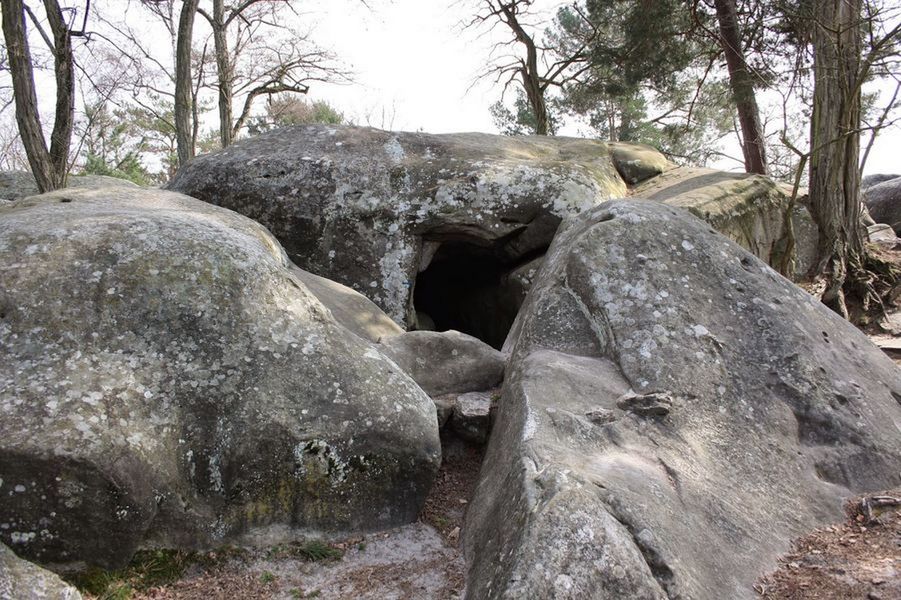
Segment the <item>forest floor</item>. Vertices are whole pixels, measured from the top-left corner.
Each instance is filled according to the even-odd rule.
[[[889,505],[875,512],[882,513],[872,518],[862,506],[864,499],[859,498],[847,505],[848,519],[844,522],[821,528],[795,541],[792,552],[781,559],[779,569],[762,579],[756,586],[758,593],[768,600],[815,600],[832,599],[855,600],[898,600],[901,596],[901,489],[870,496],[866,499],[885,497]]]

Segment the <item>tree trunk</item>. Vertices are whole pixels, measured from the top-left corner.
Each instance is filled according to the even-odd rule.
[[[25,11],[22,0],[2,0],[2,24],[13,85],[17,125],[28,160],[39,191],[46,192],[58,189],[64,185],[65,175],[65,166],[60,173],[56,168],[57,164],[47,147],[40,118],[34,80],[32,61],[27,40]]]
[[[69,149],[74,125],[75,91],[74,74],[74,62],[71,35],[57,0],[44,0],[49,25],[53,35],[56,88],[56,104],[54,126],[51,136],[51,142],[49,154],[53,172],[52,176],[56,189],[65,187],[67,178]]]
[[[720,43],[725,55],[729,74],[730,87],[737,111],[742,132],[742,147],[746,172],[753,173],[766,174],[765,142],[754,89],[754,81],[745,59],[737,17],[735,0],[714,0],[719,25]]]
[[[542,86],[537,57],[537,51],[534,41],[520,24],[516,15],[517,2],[508,2],[500,7],[506,19],[506,23],[513,32],[517,40],[525,46],[527,52],[527,56],[523,66],[519,69],[528,101],[535,117],[535,134],[540,135],[547,135],[549,131],[549,120],[544,95],[544,87]]]
[[[213,0],[213,20],[212,25],[218,77],[218,103],[220,122],[220,137],[222,148],[228,147],[233,142],[232,87],[232,77],[226,31],[224,0]]]
[[[861,41],[860,32],[861,0],[819,0],[816,4],[813,38],[814,58],[814,101],[811,125],[810,196],[812,215],[818,226],[819,236],[817,274],[823,277],[827,285],[822,301],[847,318],[848,314],[843,288],[850,274],[855,276],[864,270],[865,250],[859,228],[860,210],[859,192],[860,178],[858,165],[860,140],[861,68]]]
[[[194,155],[191,117],[193,110],[192,87],[192,67],[191,62],[193,27],[199,0],[184,0],[179,20],[177,42],[174,111],[179,165],[185,165]]]

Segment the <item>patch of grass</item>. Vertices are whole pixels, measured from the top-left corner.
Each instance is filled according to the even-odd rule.
[[[358,551],[363,552],[365,551],[367,547],[366,543],[361,542],[361,543],[358,544]]]
[[[293,588],[289,592],[292,598],[297,599],[312,598],[316,598],[320,596],[322,592],[319,590],[314,590],[308,593],[304,593],[301,589],[297,588]]]
[[[228,558],[236,556],[243,551],[230,547],[226,547],[215,552],[201,553],[162,549],[138,551],[127,567],[117,570],[108,570],[93,568],[67,577],[68,581],[74,585],[81,591],[96,597],[100,600],[129,600],[134,591],[169,584],[181,578],[190,565],[198,564],[208,568],[215,566]]]
[[[310,561],[333,560],[339,559],[343,556],[343,552],[339,549],[319,540],[310,540],[301,544],[296,547],[296,551],[297,555],[301,556]]]
[[[147,588],[170,583],[180,578],[191,563],[196,561],[195,554],[174,550],[150,550],[137,553],[128,568],[137,588]]]
[[[282,544],[269,547],[266,551],[266,557],[270,559],[287,558],[300,558],[311,561],[336,560],[342,558],[343,554],[342,550],[319,540],[311,540],[302,542],[294,542],[287,544]]]
[[[87,571],[67,577],[68,581],[75,586],[82,592],[93,596],[100,600],[130,600],[134,588],[123,580],[120,571],[108,571],[97,568],[92,568]]]
[[[445,517],[441,515],[434,515],[431,520],[433,525],[440,530],[446,529],[450,525],[450,521]]]
[[[269,571],[264,571],[261,575],[260,579],[263,584],[268,584],[273,583],[276,579],[275,575]]]

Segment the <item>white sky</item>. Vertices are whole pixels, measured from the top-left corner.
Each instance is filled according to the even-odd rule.
[[[365,122],[365,116],[370,112],[373,126],[381,126],[381,107],[385,108],[387,116],[394,114],[393,129],[422,130],[433,133],[468,131],[496,131],[487,108],[499,98],[500,92],[484,81],[466,93],[479,70],[483,69],[492,41],[487,37],[478,37],[475,31],[462,29],[461,20],[467,16],[466,8],[457,3],[431,0],[370,0],[368,10],[357,0],[334,0],[320,3],[321,9],[312,17],[318,23],[312,28],[314,40],[332,49],[356,74],[352,85],[318,85],[311,89],[310,98],[325,98],[359,121]]]
[[[373,126],[382,126],[382,107],[387,115],[383,126],[399,130],[421,130],[433,133],[469,131],[497,132],[488,109],[500,96],[500,87],[483,80],[467,92],[476,75],[484,69],[492,43],[505,37],[501,28],[493,35],[478,36],[475,31],[462,29],[461,22],[471,15],[472,0],[463,2],[428,0],[368,0],[369,10],[358,0],[318,0],[317,5],[306,18],[310,20],[313,37],[321,45],[331,48],[356,74],[354,84],[339,86],[324,84],[313,85],[309,94],[311,99],[325,99],[357,121],[365,124],[367,113]],[[866,173],[901,173],[901,127],[896,126],[880,135],[864,169]],[[559,0],[535,0],[536,8],[548,8],[559,4]],[[741,170],[741,165],[725,160],[715,167]],[[731,154],[741,156],[736,144]],[[564,130],[565,135],[577,133]]]
[[[471,18],[479,0],[364,0],[318,0],[296,0],[302,31],[309,31],[313,41],[334,52],[343,64],[354,72],[353,83],[339,85],[313,82],[308,98],[327,100],[356,123],[388,129],[439,133],[469,131],[497,133],[488,108],[500,98],[502,86],[487,79],[476,81],[478,73],[484,72],[493,45],[510,37],[501,25],[493,31],[466,29],[462,23]],[[880,135],[867,163],[865,173],[901,173],[901,124]],[[534,9],[550,15],[562,0],[534,0]],[[106,0],[94,4],[109,12],[118,6],[129,7],[129,0]],[[52,95],[41,93],[42,115],[52,119]],[[741,163],[726,160],[711,166],[729,170],[743,170]],[[721,149],[733,156],[741,156],[736,141]],[[576,129],[569,127],[559,132],[565,135],[580,135]],[[67,4],[80,7],[84,0],[66,0]],[[129,11],[130,19],[142,13],[139,9]],[[216,118],[213,110],[208,116],[210,127]],[[49,73],[38,75],[49,79]]]

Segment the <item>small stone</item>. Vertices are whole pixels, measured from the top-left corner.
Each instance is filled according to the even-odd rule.
[[[668,415],[673,404],[673,400],[668,394],[662,393],[652,393],[640,395],[633,392],[630,392],[620,397],[616,403],[619,408],[643,417],[662,417]]]
[[[457,435],[468,441],[481,444],[487,442],[490,426],[491,393],[485,392],[471,392],[464,394],[458,395],[454,405],[454,410],[450,420],[450,426]]]
[[[612,422],[615,420],[615,413],[611,410],[603,408],[596,408],[586,413],[586,417],[593,423],[598,424],[604,424]]]

